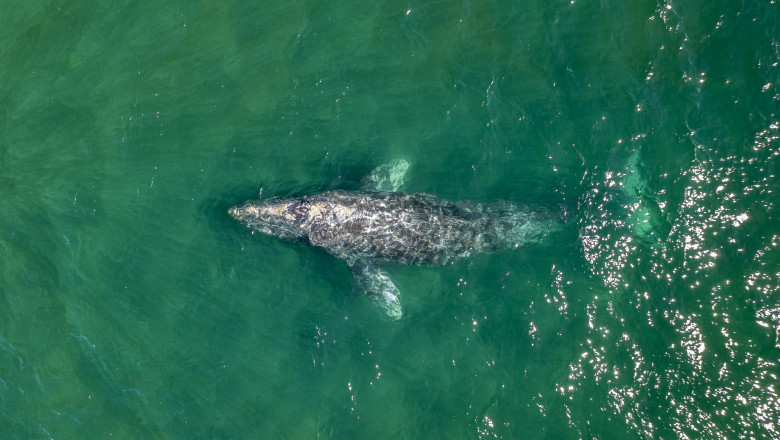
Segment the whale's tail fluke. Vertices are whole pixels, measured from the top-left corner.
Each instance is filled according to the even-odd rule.
[[[638,240],[648,245],[657,245],[663,242],[671,231],[671,225],[664,217],[661,207],[650,190],[646,181],[642,174],[640,167],[639,151],[635,150],[628,160],[626,176],[622,183],[623,190],[626,200],[628,211],[628,223]]]

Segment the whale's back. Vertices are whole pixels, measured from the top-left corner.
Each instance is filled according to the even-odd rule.
[[[520,240],[528,241],[543,231],[542,223],[550,217],[514,204],[505,203],[485,205],[471,202],[452,202],[429,194],[381,193],[350,193],[335,191],[307,198],[307,203],[317,211],[318,216],[312,216],[307,228],[309,243],[321,247],[351,265],[361,259],[411,265],[442,265],[465,258],[479,252],[493,252]]]

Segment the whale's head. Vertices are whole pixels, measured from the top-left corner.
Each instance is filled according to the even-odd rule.
[[[301,242],[307,242],[309,211],[309,203],[303,200],[292,200],[270,199],[262,201],[252,201],[230,208],[228,212],[234,218],[254,230],[290,241]]]

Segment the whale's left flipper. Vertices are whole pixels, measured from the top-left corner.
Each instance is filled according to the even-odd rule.
[[[362,261],[358,261],[352,267],[353,274],[360,288],[368,295],[370,299],[386,313],[391,319],[396,320],[400,319],[402,315],[400,300],[400,292],[387,275],[382,274],[378,267]]]

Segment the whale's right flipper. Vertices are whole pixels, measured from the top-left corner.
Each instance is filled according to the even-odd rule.
[[[406,174],[410,165],[405,159],[396,159],[387,164],[381,165],[376,168],[367,176],[363,180],[364,189],[371,191],[396,192],[403,186]]]
[[[387,275],[382,274],[378,267],[363,261],[358,261],[352,267],[353,274],[359,287],[367,294],[369,298],[387,314],[392,320],[399,320],[402,316],[402,312],[400,302],[400,292]]]

